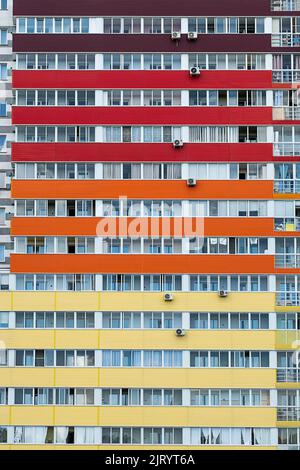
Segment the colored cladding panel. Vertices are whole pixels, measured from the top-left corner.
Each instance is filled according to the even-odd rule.
[[[88,217],[84,218],[56,217],[39,218],[39,217],[30,218],[14,217],[11,222],[11,234],[14,236],[34,235],[39,236],[70,236],[74,235],[83,236],[96,236],[98,223],[106,219]],[[257,218],[253,224],[253,219],[247,218],[204,218],[204,236],[264,236],[282,236],[282,232],[274,232],[274,223],[272,218]],[[168,225],[168,232],[169,236],[174,236],[179,225],[184,231],[185,236],[194,236],[195,219],[188,219],[194,221],[189,225],[185,227],[183,219],[179,218],[174,219],[172,218],[165,219],[152,218],[150,219],[141,219],[144,227],[144,221],[146,220],[147,233],[152,234],[153,230],[151,226],[156,228],[154,233],[160,236],[164,233],[164,229],[166,222]],[[128,218],[117,218],[112,220],[116,223],[109,226],[111,236],[125,236],[129,233],[131,224],[136,219]]]
[[[248,312],[251,304],[251,312],[271,312],[275,310],[275,294],[271,292],[232,292],[227,297],[222,298],[215,292],[176,292],[172,302],[165,302],[162,292],[43,292],[21,291],[19,292],[0,292],[0,302],[3,310],[8,311],[57,311],[150,311],[175,311],[232,312]]]
[[[11,254],[11,272],[16,273],[121,273],[145,273],[154,274],[161,273],[165,274],[172,273],[204,273],[208,274],[223,273],[232,274],[241,273],[257,274],[261,273],[266,274],[274,273],[274,256],[270,255],[180,255],[176,254],[168,255],[101,255],[97,254],[89,255],[60,255],[56,254],[44,255]]]
[[[43,330],[21,329],[15,330],[5,330],[1,333],[1,337],[8,349],[12,349],[16,347],[19,349],[29,349],[32,347],[39,349],[63,349],[84,349],[85,345],[89,344],[90,349],[98,349],[100,344],[102,349],[118,349],[121,343],[124,349],[160,349],[162,343],[165,349],[173,349],[177,350],[186,349],[194,349],[205,350],[214,349],[231,350],[233,343],[236,349],[271,350],[275,348],[275,331],[236,331],[227,330],[223,331],[219,330],[205,331],[205,337],[202,330],[190,330],[188,335],[184,336],[178,343],[178,338],[174,333],[173,329],[166,330],[162,329],[158,329],[151,334],[138,330],[128,330],[126,336],[122,330],[62,330],[58,329],[57,331],[46,329]],[[292,349],[291,343],[287,349]]]
[[[225,407],[221,408],[217,407],[213,408],[209,407],[176,407],[176,413],[170,413],[170,407],[160,407],[159,413],[153,413],[153,407],[149,406],[137,407],[132,412],[132,407],[109,406],[101,407],[101,420],[95,406],[82,407],[78,406],[72,408],[72,415],[66,406],[46,406],[34,407],[32,406],[22,407],[15,406],[10,409],[6,408],[3,412],[11,412],[11,418],[16,425],[26,425],[30,419],[37,425],[78,426],[139,426],[141,422],[145,426],[164,426],[166,422],[170,426],[192,426],[197,427],[200,421],[203,426],[230,426],[233,419],[236,426],[271,426],[276,418],[276,408],[261,407],[258,413],[253,413],[253,407]]]
[[[106,70],[100,71],[90,70],[86,71],[78,70],[12,70],[13,87],[16,89],[27,88],[37,89],[41,88],[58,88],[109,89],[120,88],[145,89],[149,88],[176,89],[205,89],[209,88],[216,89],[244,89],[268,89],[272,88],[272,71],[266,70],[257,71],[237,70],[202,70],[200,77],[191,77],[188,71],[151,70]]]
[[[13,11],[15,15],[21,16],[38,15],[68,16],[72,15],[79,16],[123,16],[159,16],[163,15],[170,16],[200,16],[198,15],[209,16],[214,15],[219,16],[230,15],[228,16],[262,15],[262,16],[270,14],[270,0],[251,0],[251,2],[242,2],[239,0],[228,0],[225,2],[222,0],[201,0],[201,9],[199,12],[199,0],[187,0],[183,2],[180,0],[174,0],[170,3],[159,0],[153,0],[150,2],[143,0],[136,1],[130,0],[124,3],[124,0],[112,0],[108,2],[105,0],[85,0],[83,3],[82,0],[52,0],[46,3],[39,0],[14,0]]]
[[[12,143],[12,161],[34,162],[43,161],[67,161],[89,161],[94,162],[115,161],[166,162],[195,162],[199,161],[208,162],[216,161],[237,162],[241,161],[256,162],[270,162],[274,160],[273,155],[273,145],[266,143],[262,144],[256,143],[206,143],[202,144],[192,143],[185,144],[182,149],[174,149],[172,144],[158,143],[85,143]],[[278,156],[275,161],[279,161]]]
[[[190,107],[186,106],[174,107],[104,107],[21,107],[13,107],[12,116],[12,121],[14,125],[52,124],[79,125],[190,125],[229,125],[270,125],[272,122],[272,107]]]
[[[32,382],[37,387],[123,387],[129,388],[133,387],[140,388],[142,383],[144,388],[178,388],[178,384],[189,384],[189,388],[207,388],[207,383],[212,388],[274,388],[276,371],[272,369],[225,369],[211,369],[207,368],[201,369],[159,368],[147,369],[141,368],[135,369],[123,368],[101,368],[101,374],[97,368],[82,368],[79,373],[74,373],[74,369],[62,367],[54,369],[49,367],[44,369],[40,368],[1,368],[0,386],[5,386],[8,382],[11,386],[19,387],[21,382],[24,387],[32,387]]]
[[[54,180],[45,180],[41,181],[31,180],[16,180],[12,182],[12,197],[16,199],[99,199],[115,199],[120,197],[124,197],[136,199],[151,199],[154,197],[157,199],[273,199],[273,181],[233,181],[227,180],[207,181],[199,180],[195,187],[189,187],[185,180],[178,181],[166,180],[143,180],[139,181],[135,180],[88,180],[84,181],[62,180],[58,182]]]
[[[202,34],[200,39],[196,41],[192,41],[188,40],[187,35],[183,35],[181,39],[177,41],[172,40],[170,34],[122,34],[124,35],[116,34],[112,35],[102,34],[82,34],[78,35],[64,34],[45,34],[38,36],[35,34],[16,34],[14,37],[13,48],[13,53],[26,52],[82,52],[139,53],[137,52],[149,53],[164,52],[172,53],[223,52],[237,52],[237,39],[236,34]],[[253,34],[250,41],[248,34],[239,35],[238,42],[238,52],[248,52],[256,53],[257,51],[264,52],[290,52],[290,48],[281,47],[276,49],[271,47],[271,35],[263,34]]]

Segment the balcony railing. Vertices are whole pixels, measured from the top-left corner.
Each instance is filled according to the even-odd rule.
[[[300,143],[275,143],[273,146],[273,154],[275,157],[278,156],[300,156]]]
[[[292,291],[294,292],[277,292],[276,295],[276,306],[284,306],[282,307],[291,306],[296,306],[300,305],[300,292],[296,292]]]
[[[274,83],[295,83],[300,82],[300,70],[292,70],[288,69],[286,70],[273,70],[273,75],[272,73]]]
[[[300,107],[295,106],[293,107],[274,107],[273,110],[273,120],[300,120]]]
[[[271,10],[274,11],[300,11],[300,0],[271,0]]]
[[[300,380],[300,369],[298,368],[278,368],[277,371],[277,382],[299,382]]]
[[[272,34],[272,47],[299,47],[300,45],[300,34],[298,33],[294,33],[286,32],[284,33],[280,33]]]
[[[300,218],[275,218],[274,221],[274,230],[277,231],[288,231],[286,232],[300,231]]]
[[[300,254],[276,254],[275,257],[275,268],[299,268],[300,266]]]
[[[278,407],[277,412],[277,420],[280,421],[299,421],[300,419],[300,408],[294,407]]]
[[[300,192],[300,180],[275,180],[274,183],[274,193],[291,194],[299,194]]]

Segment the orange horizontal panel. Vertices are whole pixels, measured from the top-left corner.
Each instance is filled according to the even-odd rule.
[[[235,237],[244,236],[256,237],[263,236],[261,237],[274,236],[274,220],[270,218],[249,217],[247,218],[235,217],[237,218],[229,217],[221,217],[217,218],[207,217],[204,221],[204,232],[206,236],[237,236]]]
[[[16,273],[151,273],[221,273],[246,273],[265,274],[274,272],[274,256],[270,255],[180,255],[176,254],[168,255],[111,255],[113,254],[105,255],[98,254],[90,255],[75,255],[71,254],[63,255],[43,255],[11,254],[11,272]]]
[[[196,186],[189,187],[185,180],[181,181],[173,181],[169,180],[165,181],[133,180],[115,180],[111,181],[105,180],[79,181],[61,180],[57,181],[53,180],[16,180],[12,182],[12,197],[24,199],[113,199],[123,197],[138,199],[227,199],[273,199],[273,181],[208,181],[199,180]]]
[[[299,200],[300,198],[300,194],[298,193],[274,193],[273,198],[277,200]]]
[[[132,218],[115,218],[109,219],[90,217],[83,218],[61,217],[48,217],[44,218],[38,217],[13,217],[11,221],[11,236],[18,236],[97,236],[129,236],[132,231],[132,225],[136,226],[136,219]],[[274,236],[273,227],[274,223],[272,218],[216,218],[208,217],[203,219],[205,236]],[[182,236],[177,232],[181,229],[184,236],[194,236],[197,226],[195,218],[188,218],[184,219],[180,218],[141,218],[141,236]],[[109,225],[109,234],[101,233],[99,228],[101,225],[104,229],[107,221]],[[283,236],[283,232],[275,232],[275,235]]]
[[[18,236],[33,235],[38,236],[92,236],[111,237],[115,236],[126,237],[141,237],[160,236],[169,237],[175,236],[180,238],[183,237],[203,236],[205,219],[192,217],[163,218],[131,217],[126,218],[110,217],[105,218],[87,217],[82,218],[62,217],[14,217],[11,221],[11,236]]]

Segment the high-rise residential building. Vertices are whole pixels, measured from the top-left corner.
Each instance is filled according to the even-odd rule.
[[[0,1],[0,449],[235,449],[300,450],[300,154],[300,0],[164,0],[126,2],[122,0],[13,0]]]
[[[14,137],[13,130],[11,123],[11,106],[13,102],[11,83],[12,70],[13,66],[12,47],[13,15],[12,17],[12,1],[2,0],[0,3],[0,290],[9,290],[9,263],[10,253],[14,247],[10,237],[10,222],[13,211],[13,203],[10,196],[10,184],[12,175],[11,156],[11,143]],[[1,322],[1,311],[0,313],[0,324]],[[0,301],[0,310],[2,310],[1,305]]]

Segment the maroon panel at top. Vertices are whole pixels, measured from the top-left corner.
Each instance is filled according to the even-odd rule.
[[[163,15],[170,16],[233,16],[268,16],[270,13],[270,0],[42,0],[14,0],[14,15],[23,16],[37,15],[41,16],[48,15],[57,15],[70,16],[74,15],[83,16],[135,16],[159,16]]]

